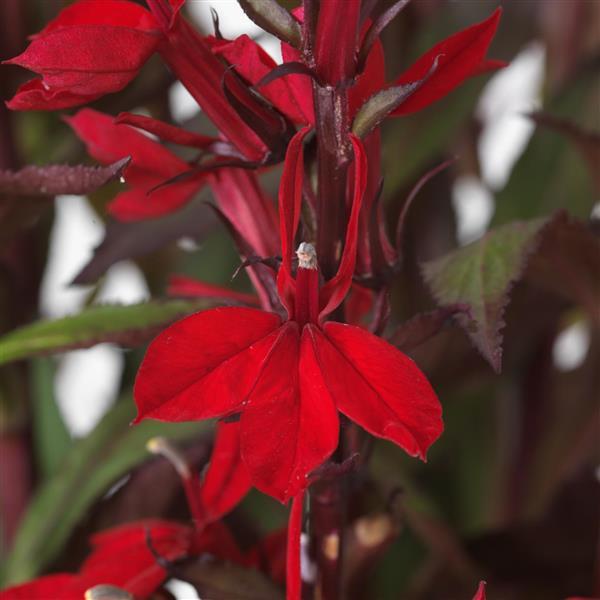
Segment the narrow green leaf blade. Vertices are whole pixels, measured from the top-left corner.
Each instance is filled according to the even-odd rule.
[[[150,421],[146,421],[134,427],[129,425],[135,414],[134,405],[130,398],[125,398],[112,409],[88,437],[74,444],[56,476],[41,486],[32,501],[24,517],[15,540],[13,548],[4,566],[1,585],[12,585],[34,577],[58,554],[74,528],[93,503],[105,493],[114,483],[147,457],[146,441],[159,434],[172,439],[184,439],[200,433],[209,424],[190,423],[170,424]]]
[[[90,347],[103,342],[111,342],[130,347],[141,345],[150,339],[171,322],[186,315],[209,307],[213,304],[206,300],[185,301],[181,300],[169,300],[167,301],[153,301],[125,306],[119,305],[103,305],[86,308],[81,313],[56,320],[39,321],[11,332],[0,339],[0,365],[13,361],[34,356],[61,352],[73,349]]]
[[[33,390],[32,397],[32,429],[37,467],[44,478],[54,475],[73,443],[70,435],[59,411],[54,394],[54,361],[50,358],[38,358],[31,361],[31,370]]]

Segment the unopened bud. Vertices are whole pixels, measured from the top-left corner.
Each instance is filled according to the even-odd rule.
[[[146,448],[150,453],[162,456],[168,460],[183,479],[189,479],[191,476],[190,470],[184,456],[166,439],[160,436],[149,439],[146,444]]]
[[[101,585],[97,585],[87,590],[84,596],[85,600],[134,600],[134,597],[127,591],[115,586],[102,584]]]
[[[316,251],[313,245],[309,243],[303,242],[298,246],[296,253],[298,259],[300,268],[309,269],[317,269],[317,256]]]

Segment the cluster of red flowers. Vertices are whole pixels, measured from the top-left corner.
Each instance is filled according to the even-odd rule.
[[[118,585],[142,599],[161,583],[167,573],[156,557],[169,561],[206,552],[245,564],[256,564],[255,558],[243,556],[217,519],[233,507],[251,485],[285,503],[293,498],[288,540],[287,597],[300,597],[300,539],[303,493],[313,480],[312,473],[335,453],[340,437],[339,412],[372,435],[392,441],[409,454],[424,459],[429,447],[442,433],[441,406],[425,376],[408,357],[361,325],[365,297],[370,310],[369,282],[388,281],[398,259],[398,249],[388,240],[377,200],[381,181],[379,124],[386,118],[411,114],[442,98],[467,78],[502,65],[485,57],[500,18],[500,11],[435,45],[394,81],[386,84],[379,32],[407,2],[399,2],[375,20],[361,13],[360,0],[327,0],[307,2],[292,15],[278,6],[265,17],[253,2],[240,2],[261,25],[281,38],[283,65],[277,65],[249,36],[226,41],[216,27],[215,36],[200,36],[180,12],[184,0],[147,0],[149,10],[126,0],[81,0],[66,8],[33,39],[24,53],[9,61],[41,74],[21,87],[7,105],[14,110],[54,110],[82,105],[127,86],[153,53],[158,53],[218,128],[218,137],[200,135],[145,116],[123,112],[115,117],[85,108],[66,119],[94,158],[105,164],[130,155],[132,159],[124,174],[128,187],[108,207],[116,219],[134,221],[176,211],[204,185],[211,186],[219,214],[229,226],[258,296],[237,294],[179,277],[172,280],[172,294],[226,297],[238,306],[212,309],[187,317],[168,328],[152,342],[138,373],[135,389],[138,417],[174,421],[222,418],[210,470],[201,486],[184,476],[195,528],[168,523],[135,524],[99,535],[91,541],[95,548],[79,575],[53,575],[7,593],[6,599],[45,597],[75,598],[98,583]],[[261,188],[257,174],[284,160],[277,208]],[[198,150],[197,157],[188,163],[139,129],[164,141]],[[304,148],[316,144],[316,161],[305,167]],[[318,184],[314,192],[308,174],[314,165]]]

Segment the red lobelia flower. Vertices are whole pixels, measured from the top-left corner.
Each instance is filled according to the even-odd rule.
[[[246,468],[240,461],[239,442],[239,427],[237,423],[221,423],[218,428],[210,463],[202,481],[193,473],[181,455],[161,438],[151,439],[147,446],[152,452],[163,454],[172,462],[182,479],[193,521],[193,526],[166,520],[150,519],[124,524],[93,535],[90,540],[92,551],[77,573],[62,573],[45,576],[32,581],[3,590],[0,594],[3,600],[82,600],[86,591],[99,585],[113,586],[131,594],[138,600],[143,600],[151,596],[169,576],[168,565],[178,561],[209,554],[220,559],[248,566],[262,566],[267,572],[280,573],[279,561],[269,551],[260,553],[258,549],[253,549],[246,555],[242,553],[228,528],[220,519],[237,505],[250,489],[250,483]],[[285,540],[275,540],[276,548],[280,553]],[[259,562],[266,553],[267,561]]]
[[[53,110],[90,102],[108,93],[122,89],[135,77],[142,66],[155,50],[160,40],[160,30],[155,20],[149,12],[137,4],[121,0],[79,1],[66,8],[40,32],[32,37],[32,42],[22,54],[5,62],[21,66],[38,73],[43,77],[26,82],[8,103],[8,107],[15,110]]]
[[[441,407],[429,383],[412,361],[388,343],[358,327],[324,320],[341,304],[350,286],[355,264],[358,220],[366,178],[365,154],[359,140],[352,138],[354,153],[354,183],[352,207],[347,227],[345,247],[337,274],[319,288],[319,274],[312,246],[302,243],[298,251],[299,265],[294,279],[292,268],[292,246],[299,220],[304,166],[301,144],[309,129],[298,132],[288,147],[279,198],[282,261],[277,280],[280,298],[289,315],[284,321],[278,314],[247,308],[219,308],[198,313],[173,324],[152,342],[137,375],[134,393],[138,411],[136,422],[148,418],[170,421],[184,421],[240,414],[241,454],[254,486],[284,502],[305,488],[311,471],[329,457],[338,444],[339,411],[376,436],[393,441],[411,455],[423,458],[442,430]]]

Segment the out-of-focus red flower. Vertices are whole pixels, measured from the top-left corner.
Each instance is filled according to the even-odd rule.
[[[66,8],[40,32],[34,36],[30,45],[22,54],[5,62],[21,66],[40,74],[41,78],[32,80],[23,85],[8,103],[9,108],[17,110],[53,110],[88,103],[101,96],[122,89],[136,76],[139,70],[158,45],[161,35],[156,21],[149,12],[137,4],[120,0],[87,0],[78,2]]]
[[[442,432],[441,407],[427,380],[410,359],[384,341],[359,328],[324,320],[343,300],[350,286],[356,257],[358,217],[365,185],[365,159],[361,143],[354,138],[354,196],[343,255],[337,275],[319,288],[319,273],[307,245],[294,279],[292,272],[292,246],[299,219],[303,176],[302,142],[308,130],[301,130],[290,144],[280,187],[280,225],[283,260],[278,275],[279,295],[290,316],[284,322],[277,314],[245,308],[219,308],[195,314],[174,324],[153,341],[139,370],[135,386],[135,397],[138,408],[137,422],[146,418],[181,421],[218,417],[240,413],[241,454],[255,486],[283,502],[296,495],[308,484],[308,474],[332,453],[338,442],[338,409],[374,435],[393,441],[410,454],[424,458],[428,447]]]
[[[486,59],[486,54],[495,34],[503,10],[499,7],[490,17],[455,34],[438,43],[423,55],[396,79],[393,85],[404,85],[421,80],[431,73],[424,83],[392,112],[391,116],[401,116],[421,110],[449,93],[470,77],[505,66],[504,62]]]
[[[245,466],[239,457],[239,423],[220,423],[208,469],[202,481],[190,471],[182,458],[170,456],[182,479],[193,521],[193,526],[162,520],[148,520],[133,522],[98,533],[90,539],[92,552],[84,562],[78,573],[50,575],[1,591],[2,600],[82,600],[85,591],[99,584],[112,585],[127,591],[139,600],[149,597],[169,577],[165,565],[189,557],[195,557],[208,553],[220,559],[251,566],[270,568],[269,555],[254,549],[247,555],[243,554],[228,529],[220,519],[240,502],[250,489],[250,480]],[[153,440],[154,446],[165,442]]]
[[[155,217],[178,208],[194,195],[205,180],[205,175],[173,184],[149,193],[155,187],[170,179],[187,171],[189,167],[186,162],[176,156],[162,145],[128,125],[117,124],[113,117],[91,109],[83,109],[73,116],[66,119],[77,135],[85,142],[88,152],[99,161],[105,164],[114,163],[115,157],[122,158],[129,155],[133,159],[124,172],[124,177],[129,187],[127,191],[118,194],[108,207],[110,213],[125,221],[142,217]]]

